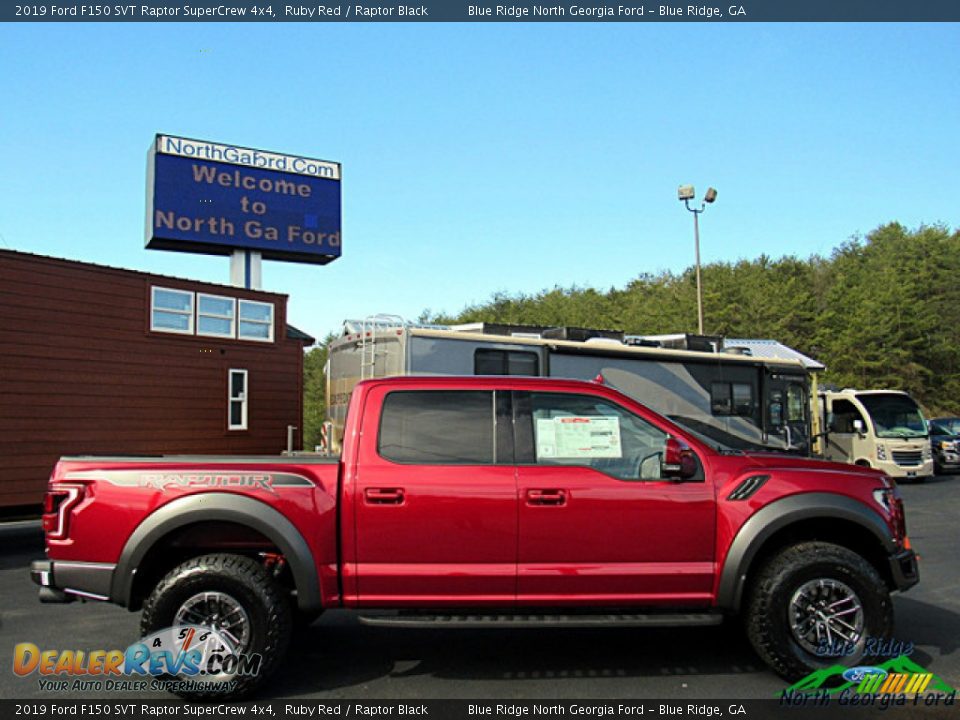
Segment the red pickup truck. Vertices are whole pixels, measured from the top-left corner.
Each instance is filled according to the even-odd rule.
[[[94,598],[141,610],[144,636],[188,623],[213,629],[239,650],[263,656],[258,675],[238,678],[233,694],[248,693],[274,670],[285,652],[296,620],[310,620],[326,608],[355,608],[367,622],[454,625],[709,625],[738,614],[757,653],[779,674],[792,679],[825,665],[863,663],[871,643],[892,633],[891,591],[908,589],[918,581],[917,561],[906,536],[904,510],[894,482],[878,471],[803,458],[732,450],[662,417],[603,383],[511,377],[404,377],[361,382],[351,396],[342,457],[217,457],[63,458],[54,470],[45,502],[46,560],[34,562],[31,572],[45,603]]]

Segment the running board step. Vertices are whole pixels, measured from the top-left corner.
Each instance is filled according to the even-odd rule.
[[[359,619],[364,624],[376,626],[407,627],[445,627],[468,628],[495,627],[531,628],[542,627],[649,627],[711,626],[723,623],[723,616],[718,613],[664,613],[642,614],[609,613],[597,614],[485,614],[386,613],[361,615]]]

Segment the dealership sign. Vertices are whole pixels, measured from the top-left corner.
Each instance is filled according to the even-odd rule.
[[[260,251],[264,258],[321,264],[334,260],[341,255],[341,169],[338,163],[158,134],[148,154],[146,248],[229,255],[238,249]]]

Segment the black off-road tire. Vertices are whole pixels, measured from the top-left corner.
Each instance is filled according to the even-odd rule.
[[[289,596],[274,580],[261,564],[250,558],[231,554],[213,554],[192,558],[173,569],[161,580],[144,603],[140,627],[141,635],[145,636],[173,625],[178,610],[190,597],[206,591],[224,593],[237,601],[244,609],[249,619],[250,639],[244,652],[261,654],[262,660],[258,674],[251,676],[237,676],[234,688],[228,695],[216,690],[176,692],[179,696],[190,699],[208,699],[214,697],[242,698],[250,694],[274,673],[283,660],[291,639],[293,623],[293,613]]]
[[[790,681],[796,681],[816,670],[835,665],[854,666],[871,662],[867,640],[888,638],[893,630],[893,609],[886,584],[872,564],[852,550],[829,543],[811,541],[789,547],[774,557],[763,566],[750,586],[745,605],[745,622],[747,635],[756,652],[777,674]],[[833,655],[820,655],[802,646],[790,628],[790,599],[804,584],[819,579],[843,583],[856,594],[862,608],[863,624],[861,640],[849,654]]]

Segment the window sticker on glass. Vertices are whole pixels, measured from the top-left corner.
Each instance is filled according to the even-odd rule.
[[[536,423],[536,439],[537,459],[604,458],[622,458],[622,450],[620,432],[620,417],[598,417],[564,416],[552,418],[537,418]]]

